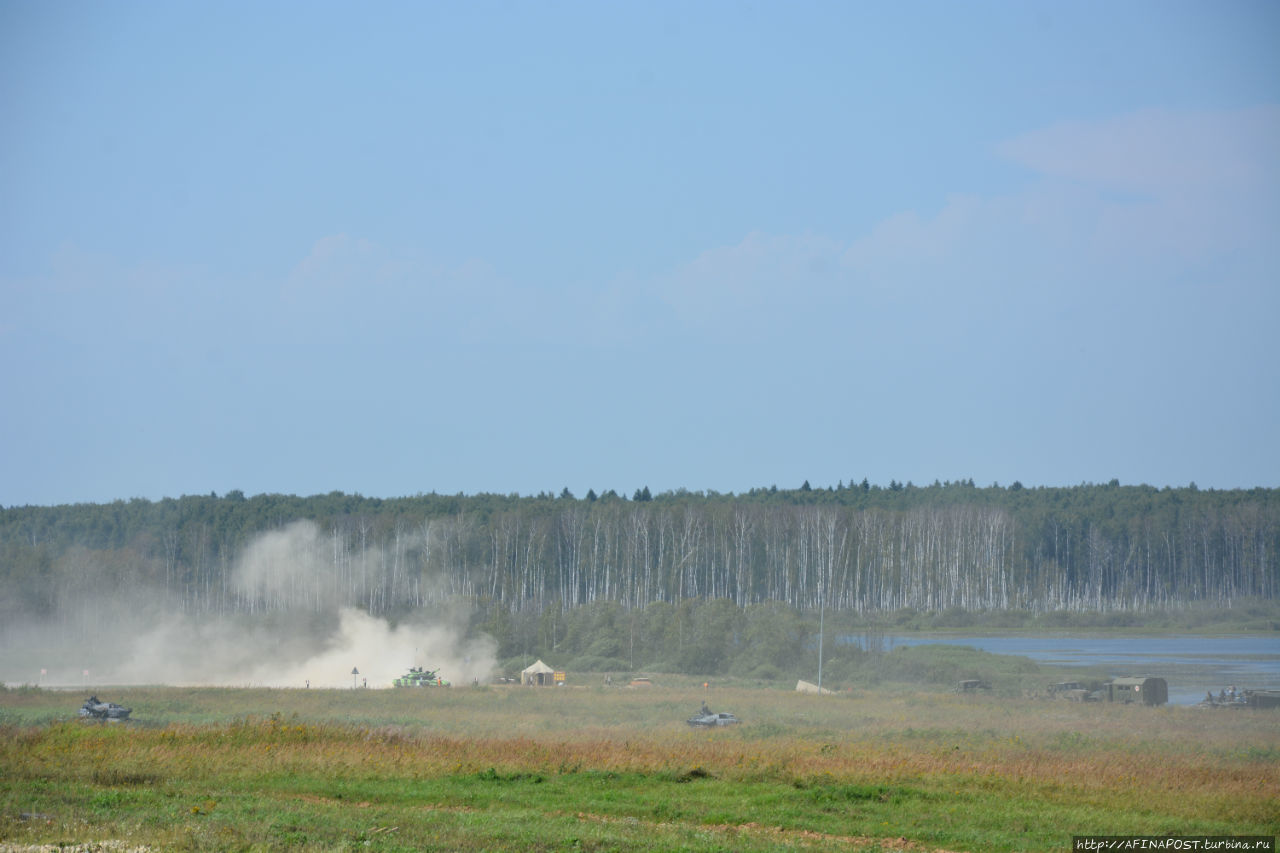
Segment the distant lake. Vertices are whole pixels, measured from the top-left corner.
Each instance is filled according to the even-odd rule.
[[[1043,664],[1098,667],[1113,675],[1152,675],[1167,679],[1170,703],[1191,705],[1203,699],[1207,691],[1217,692],[1234,684],[1239,689],[1280,689],[1280,637],[1179,635],[1130,637],[1086,635],[1045,636],[975,636],[886,634],[882,638],[885,651],[900,646],[943,644],[972,647],[995,654],[1024,656]],[[842,637],[843,642],[863,646],[862,636]]]

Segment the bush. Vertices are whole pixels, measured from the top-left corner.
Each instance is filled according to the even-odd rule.
[[[677,673],[681,672],[676,662],[668,659],[660,659],[651,662],[647,662],[633,670],[633,674],[637,674],[650,672],[665,673]]]
[[[606,657],[587,654],[573,659],[569,662],[568,669],[579,672],[604,673],[625,673],[631,671],[628,661],[615,657]]]
[[[957,608],[950,608],[935,615],[932,621],[934,626],[940,628],[969,627],[975,623],[975,615],[969,611]]]
[[[786,677],[780,668],[769,662],[759,663],[743,660],[738,660],[730,668],[729,674],[734,677],[770,681],[778,681]]]
[[[617,637],[606,636],[596,640],[589,645],[583,657],[611,658],[620,659],[623,653],[622,643]]]
[[[839,684],[849,686],[868,686],[880,683],[880,674],[869,663],[871,657],[857,649],[841,648],[841,655],[834,655],[824,660],[823,673],[824,686]],[[806,680],[814,681],[815,674],[811,672]]]
[[[505,659],[499,662],[497,669],[501,674],[510,677],[518,677],[521,671],[534,663],[536,659],[534,656],[524,655]]]
[[[1018,628],[1025,627],[1031,623],[1034,618],[1032,612],[1025,610],[1001,610],[997,611],[990,611],[984,614],[983,624],[994,627],[1007,628]]]

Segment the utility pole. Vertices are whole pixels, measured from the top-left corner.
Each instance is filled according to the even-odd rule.
[[[820,697],[822,690],[822,674],[823,652],[824,618],[825,594],[825,578],[820,578],[820,616],[819,649],[818,674],[817,678],[818,694]]]

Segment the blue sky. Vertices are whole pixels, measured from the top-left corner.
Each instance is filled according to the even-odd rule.
[[[0,505],[45,504],[227,492],[406,494],[664,489],[743,491],[754,486],[963,479],[1045,486],[1109,481],[1225,488],[1280,485],[1280,7],[1273,2],[979,3],[53,3],[0,1],[0,482]]]

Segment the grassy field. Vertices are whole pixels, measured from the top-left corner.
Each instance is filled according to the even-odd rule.
[[[661,678],[649,690],[594,686],[551,689],[492,687],[431,690],[292,690],[153,687],[101,690],[99,696],[133,707],[132,721],[117,725],[75,720],[80,694],[24,688],[0,692],[0,848],[110,840],[152,849],[481,850],[1068,850],[1072,834],[1276,834],[1280,823],[1280,714],[1263,711],[1077,704],[991,692],[975,696],[900,684],[821,697],[752,686],[719,686]],[[731,710],[745,722],[732,730],[696,731],[683,723],[705,698],[715,710]]]

